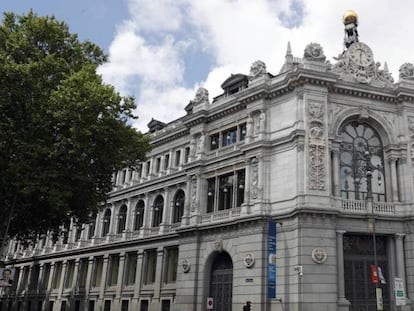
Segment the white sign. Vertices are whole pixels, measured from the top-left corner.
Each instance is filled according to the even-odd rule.
[[[383,301],[382,292],[382,288],[378,287],[376,289],[377,310],[380,311],[384,310],[383,307]]]
[[[402,278],[395,278],[394,281],[394,286],[395,296],[396,306],[401,306],[406,305],[405,291],[404,287],[404,283]]]
[[[15,269],[13,268],[0,268],[0,287],[12,287],[12,286],[14,282]]]
[[[207,300],[207,309],[209,310],[213,310],[214,303],[213,302],[213,297],[208,297]]]

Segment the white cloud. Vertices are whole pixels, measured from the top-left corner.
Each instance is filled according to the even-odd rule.
[[[408,39],[412,27],[410,18],[414,11],[414,2],[405,2],[401,5],[385,0],[329,0],[226,0],[129,0],[131,17],[121,25],[110,49],[110,63],[104,65],[101,69],[105,81],[112,83],[124,94],[133,94],[137,97],[139,121],[135,124],[140,130],[147,131],[146,125],[152,117],[167,122],[184,115],[184,108],[193,97],[195,89],[200,85],[204,86],[209,90],[211,99],[221,93],[220,84],[232,73],[248,73],[251,63],[259,59],[265,62],[270,73],[277,74],[283,63],[287,42],[291,41],[294,56],[302,57],[306,44],[313,42],[321,43],[328,60],[342,52],[343,31],[342,14],[349,9],[355,10],[359,16],[359,39],[372,47],[376,61],[387,62],[396,80],[398,68],[402,63],[413,61],[414,41]],[[213,65],[201,81],[184,82],[185,72],[191,72],[192,68],[185,68],[186,54],[202,50],[206,57],[211,57]],[[286,17],[290,17],[294,22],[286,21]]]

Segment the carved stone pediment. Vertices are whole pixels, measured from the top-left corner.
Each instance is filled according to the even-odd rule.
[[[381,87],[393,87],[394,80],[385,65],[384,69],[380,69],[381,64],[374,61],[373,54],[369,46],[361,42],[355,42],[345,51],[334,59],[338,62],[329,66],[329,71],[339,74],[341,80],[363,83],[364,84],[370,84]]]

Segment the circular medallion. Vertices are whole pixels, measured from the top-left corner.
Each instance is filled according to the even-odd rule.
[[[313,261],[319,264],[321,264],[325,262],[327,258],[327,254],[326,251],[322,248],[315,248],[312,250],[312,254],[311,254]]]

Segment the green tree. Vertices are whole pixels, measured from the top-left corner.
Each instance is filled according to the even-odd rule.
[[[42,17],[31,12],[18,16],[12,13],[5,13],[0,29],[0,226],[0,238],[4,236],[9,222],[8,234],[23,239],[32,238],[51,229],[57,231],[60,225],[69,221],[72,216],[85,222],[106,199],[107,194],[112,188],[111,173],[124,167],[132,167],[145,158],[145,153],[150,149],[149,138],[132,128],[129,121],[135,117],[132,112],[136,108],[133,98],[120,96],[112,86],[103,83],[96,70],[99,65],[106,61],[106,57],[100,48],[88,41],[81,42],[76,35],[69,32],[68,26],[52,17]]]

